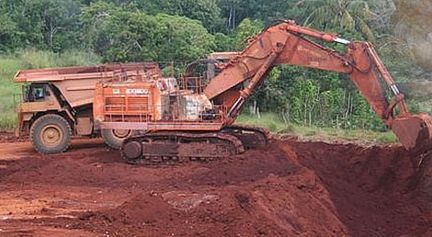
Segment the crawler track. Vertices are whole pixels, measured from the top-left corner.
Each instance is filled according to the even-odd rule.
[[[127,139],[123,144],[121,150],[121,155],[128,163],[149,165],[156,164],[168,164],[183,163],[191,161],[196,161],[207,162],[218,158],[241,154],[247,149],[262,149],[268,145],[269,133],[266,129],[250,126],[233,125],[225,128],[221,132],[207,133],[167,132],[146,133]]]
[[[128,163],[135,164],[143,164],[147,165],[156,164],[163,164],[182,163],[192,161],[207,161],[222,157],[226,157],[243,153],[245,149],[240,139],[227,133],[184,133],[162,132],[156,133],[149,133],[127,139],[123,144],[121,150],[121,155]]]
[[[232,125],[223,129],[222,132],[225,133],[232,135],[240,139],[245,149],[260,149],[264,148],[268,145],[270,137],[270,134],[268,130],[263,128],[251,126],[243,125]]]

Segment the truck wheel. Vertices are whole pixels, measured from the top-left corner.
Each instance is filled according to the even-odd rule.
[[[34,149],[40,153],[45,154],[51,154],[64,152],[70,145],[72,133],[72,130],[70,125],[66,119],[59,115],[53,114],[49,114],[41,117],[36,120],[31,127],[30,134],[30,138]]]
[[[132,136],[133,135],[133,131],[132,130],[118,129],[102,129],[101,131],[101,135],[107,145],[112,148],[118,150],[120,149],[122,144],[124,140]]]

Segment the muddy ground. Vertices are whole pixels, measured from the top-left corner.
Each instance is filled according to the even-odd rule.
[[[286,138],[272,141],[266,150],[249,151],[244,154],[206,163],[199,163],[144,167],[127,165],[119,157],[117,152],[108,150],[100,140],[76,140],[69,152],[58,155],[42,156],[34,152],[29,143],[4,139],[0,146],[0,236],[259,236],[432,236],[432,179],[429,159],[421,157],[412,157],[400,147],[366,147],[349,144],[328,144],[321,142],[300,142],[293,138]]]

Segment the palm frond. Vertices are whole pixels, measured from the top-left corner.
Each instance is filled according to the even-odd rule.
[[[366,36],[367,40],[374,42],[376,39],[374,34],[372,30],[369,26],[363,19],[359,18],[357,20],[358,22],[360,31]]]
[[[343,14],[342,13],[342,18],[340,22],[341,26],[341,28],[348,30],[354,30],[355,28],[355,21],[354,19],[348,10],[345,10]]]

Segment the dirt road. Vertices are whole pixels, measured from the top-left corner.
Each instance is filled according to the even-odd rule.
[[[290,139],[272,141],[268,149],[248,152],[242,155],[206,163],[180,164],[173,166],[162,166],[140,167],[124,164],[120,159],[117,152],[108,150],[100,140],[75,140],[72,150],[64,154],[44,156],[34,153],[28,142],[0,143],[0,236],[432,236],[432,171],[423,167],[430,167],[428,159],[410,159],[409,155],[400,148],[365,147],[342,144],[327,144],[319,142],[300,142]]]

